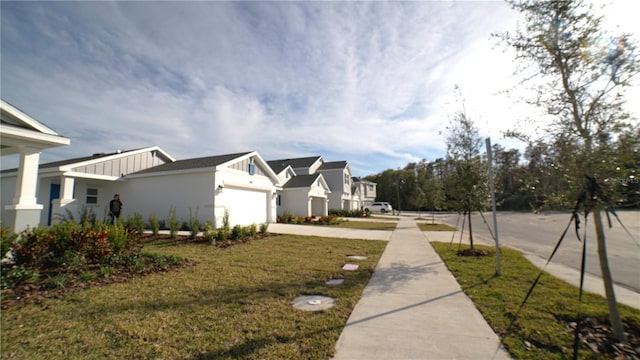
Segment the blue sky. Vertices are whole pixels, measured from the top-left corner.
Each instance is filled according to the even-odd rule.
[[[453,86],[459,85],[466,100],[466,110],[484,135],[506,147],[523,146],[514,141],[502,139],[502,131],[524,126],[518,121],[536,112],[500,92],[515,85],[513,58],[490,37],[491,32],[513,31],[519,16],[501,1],[338,2],[1,2],[1,97],[71,140],[71,146],[44,151],[40,162],[157,145],[178,159],[257,150],[266,160],[321,155],[328,161],[348,160],[355,175],[363,176],[406,165],[409,161],[433,160],[446,154],[444,130],[455,109]],[[628,6],[636,6],[629,0],[611,5],[606,15],[625,31],[637,32]],[[16,165],[15,159],[2,158],[2,168]]]

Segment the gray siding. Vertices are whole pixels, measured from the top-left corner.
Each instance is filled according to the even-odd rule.
[[[163,164],[168,161],[163,157],[157,156],[157,151],[150,151],[144,153],[136,154],[112,160],[104,161],[84,166],[80,166],[72,169],[75,172],[118,177],[122,175],[126,175],[138,171]]]
[[[251,162],[255,164],[254,157],[249,158],[235,163],[230,166],[233,169],[245,172],[248,172],[248,166]],[[261,166],[256,165],[255,168],[255,175],[266,176],[267,176],[264,170]]]

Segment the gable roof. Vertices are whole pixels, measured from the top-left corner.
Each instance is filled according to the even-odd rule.
[[[278,167],[282,167],[282,169],[289,165],[293,168],[307,168],[311,166],[323,157],[319,156],[310,156],[312,157],[307,157],[288,159],[283,159],[268,161],[269,165],[277,172],[274,167],[274,166]]]
[[[174,161],[176,160],[157,146],[148,147],[128,150],[120,150],[110,153],[96,153],[90,156],[77,157],[75,158],[62,160],[41,164],[39,165],[39,169],[48,173],[58,171],[68,171],[72,168],[98,163],[138,153],[149,151],[155,151],[159,152],[161,156],[165,158],[169,161]],[[16,172],[17,168],[2,170],[2,173],[7,173]]]
[[[288,182],[283,185],[283,189],[304,188],[309,188],[319,179],[325,189],[330,193],[329,187],[324,178],[321,174],[318,173],[310,175],[298,175],[289,180]]]
[[[282,185],[284,189],[290,188],[294,188],[309,187],[316,181],[320,174],[314,174],[312,175],[298,175],[289,180],[286,184]]]
[[[147,174],[161,172],[168,172],[191,169],[212,168],[223,164],[235,159],[246,155],[253,152],[242,152],[244,153],[239,153],[220,155],[179,160],[139,171],[131,175]]]
[[[70,144],[70,139],[60,135],[51,129],[5,101],[0,99],[0,155],[6,155],[20,153],[22,147],[27,147],[40,150]]]
[[[285,163],[280,160],[273,160],[271,161],[267,161],[267,164],[271,167],[273,171],[277,174],[281,173],[282,171],[288,167],[292,166],[290,165]]]
[[[318,171],[327,170],[339,169],[343,169],[347,167],[347,161],[336,161],[332,162],[326,162],[322,164],[318,170]]]

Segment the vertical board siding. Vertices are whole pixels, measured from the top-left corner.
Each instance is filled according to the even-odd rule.
[[[117,177],[159,165],[164,164],[166,161],[156,155],[155,150],[143,153],[130,155],[115,159],[100,162],[93,164],[77,167],[72,170],[76,172],[108,176],[113,176]]]

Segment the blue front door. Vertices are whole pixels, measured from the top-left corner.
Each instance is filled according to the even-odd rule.
[[[59,199],[60,195],[60,184],[51,184],[50,190],[48,218],[47,219],[47,225],[49,226],[51,225],[52,215],[52,210],[53,200],[55,199]]]

